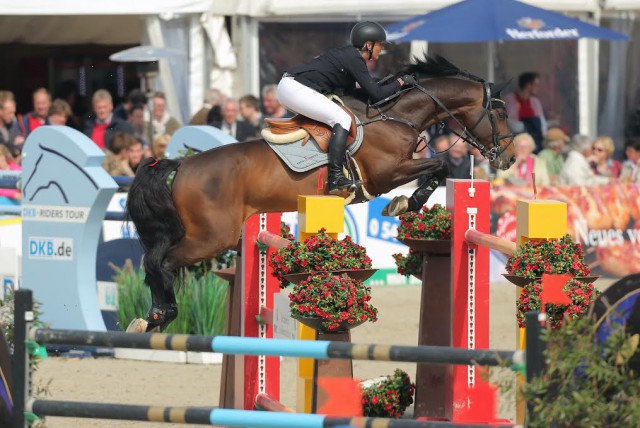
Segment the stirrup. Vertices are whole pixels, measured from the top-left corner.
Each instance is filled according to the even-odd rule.
[[[329,194],[338,194],[345,190],[351,192],[356,191],[356,183],[350,180],[345,177],[339,177],[336,181],[328,182]]]

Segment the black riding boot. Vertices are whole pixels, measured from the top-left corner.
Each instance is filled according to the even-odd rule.
[[[434,191],[436,190],[440,183],[440,178],[437,176],[432,176],[427,178],[423,184],[417,189],[409,199],[408,204],[407,212],[418,212],[423,206]]]
[[[343,164],[345,157],[348,132],[341,125],[337,124],[333,127],[333,130],[329,145],[328,189],[330,194],[337,194],[344,190],[351,192],[355,190],[355,184],[344,176],[343,169]]]

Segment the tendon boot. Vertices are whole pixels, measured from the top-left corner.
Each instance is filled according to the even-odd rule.
[[[329,144],[329,152],[328,156],[329,160],[328,171],[328,186],[329,194],[335,195],[341,193],[344,189],[352,193],[356,187],[353,182],[345,177],[343,171],[343,164],[345,157],[348,132],[341,125],[337,124],[333,127],[333,132]]]
[[[418,212],[424,205],[433,192],[436,190],[440,183],[441,179],[437,176],[432,176],[427,178],[423,184],[415,191],[409,199],[408,202],[407,212]]]

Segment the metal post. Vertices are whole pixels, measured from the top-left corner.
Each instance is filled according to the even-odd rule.
[[[13,394],[13,402],[14,406],[13,410],[14,422],[13,428],[27,428],[24,415],[26,403],[31,394],[31,367],[30,356],[26,349],[26,343],[28,329],[30,328],[33,320],[33,312],[32,291],[27,289],[22,289],[15,292],[14,309],[15,324],[14,327],[14,350],[12,362],[14,387]]]
[[[540,314],[538,311],[526,312],[526,342],[527,346],[526,359],[526,382],[531,382],[534,378],[543,374],[546,366],[545,362],[544,351],[546,348],[546,342],[542,340],[541,335],[544,322],[546,318],[546,314]],[[532,409],[531,404],[527,403],[527,414],[532,415]],[[541,322],[540,315],[544,316]]]

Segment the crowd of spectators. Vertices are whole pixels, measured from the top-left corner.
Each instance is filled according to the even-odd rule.
[[[577,134],[570,137],[558,122],[545,120],[542,104],[537,96],[541,89],[539,74],[534,72],[525,72],[520,75],[517,89],[504,97],[509,119],[509,128],[515,134],[514,141],[517,161],[506,171],[493,170],[476,148],[472,147],[445,126],[434,127],[428,150],[424,156],[435,157],[443,157],[448,165],[450,178],[471,178],[471,159],[474,159],[474,177],[492,180],[497,184],[532,185],[534,180],[537,186],[558,185],[595,185],[619,182],[626,184],[640,184],[640,135],[627,135],[624,140],[617,143],[625,148],[616,159],[616,144],[610,136],[602,135],[593,138],[585,135]]]
[[[131,90],[122,103],[115,106],[111,93],[102,88],[92,94],[90,112],[82,117],[76,117],[70,104],[73,100],[67,97],[52,99],[51,93],[45,88],[39,88],[32,92],[33,111],[18,114],[14,93],[0,90],[0,170],[20,170],[23,143],[28,135],[38,127],[50,125],[67,125],[83,133],[105,152],[104,168],[113,176],[134,176],[139,163],[146,157],[162,158],[172,135],[183,125],[167,108],[165,95],[161,92],[153,93],[150,99],[139,89]],[[208,125],[213,126],[241,141],[257,137],[264,126],[264,118],[284,118],[292,115],[280,105],[275,95],[275,85],[266,85],[261,93],[262,100],[251,94],[235,99],[215,88],[208,89],[205,94],[202,107],[190,118],[189,125]],[[20,198],[20,191],[0,189],[0,202],[10,200],[17,202]]]
[[[509,128],[517,134],[514,140],[516,155],[516,163],[508,171],[495,171],[477,149],[472,147],[446,128],[441,126],[433,127],[428,149],[416,156],[443,157],[447,164],[450,178],[470,178],[472,160],[474,177],[517,185],[531,185],[535,176],[536,185],[591,185],[615,182],[640,183],[640,136],[627,135],[620,159],[615,158],[616,143],[608,136],[591,137],[576,134],[571,139],[558,123],[546,120],[538,95],[541,89],[539,73],[525,72],[520,75],[517,89],[504,97],[509,117]],[[104,168],[111,174],[133,176],[142,159],[148,156],[159,158],[163,157],[171,136],[183,125],[167,108],[165,95],[161,92],[154,93],[150,99],[139,89],[132,90],[121,104],[114,106],[112,95],[107,90],[99,89],[92,95],[90,112],[83,117],[75,117],[71,104],[74,98],[62,96],[53,100],[47,88],[39,88],[32,92],[33,111],[18,114],[15,96],[9,91],[0,91],[0,170],[20,170],[22,147],[27,136],[36,128],[47,125],[67,125],[81,131],[105,152]],[[280,118],[293,116],[276,99],[276,85],[265,85],[261,92],[261,99],[250,93],[236,99],[215,88],[206,90],[201,108],[189,119],[188,125],[208,125],[216,127],[240,141],[258,137],[266,118]],[[1,189],[0,198],[19,200],[20,192]]]

